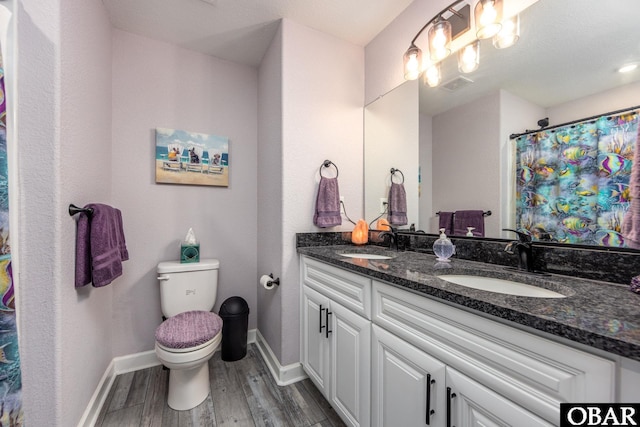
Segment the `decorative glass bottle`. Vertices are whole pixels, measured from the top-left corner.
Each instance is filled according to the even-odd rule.
[[[446,236],[444,228],[440,228],[440,237],[434,242],[433,247],[434,254],[437,256],[437,261],[444,262],[448,262],[450,257],[454,254],[455,248],[450,239]]]

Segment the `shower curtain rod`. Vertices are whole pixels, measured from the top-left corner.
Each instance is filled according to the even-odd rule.
[[[635,106],[626,108],[618,110],[600,114],[593,116],[572,121],[556,125],[545,127],[535,130],[527,130],[523,133],[513,134],[510,135],[510,139],[515,139],[522,136],[538,132],[543,131],[554,129],[561,127],[596,119],[600,117],[622,113],[628,111],[640,109],[640,104]]]

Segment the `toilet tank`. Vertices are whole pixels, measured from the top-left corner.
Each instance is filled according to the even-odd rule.
[[[211,311],[214,306],[217,294],[219,260],[213,259],[204,259],[196,263],[181,263],[177,261],[162,262],[158,264],[157,271],[160,288],[161,309],[164,316],[168,318],[180,313],[193,310]]]

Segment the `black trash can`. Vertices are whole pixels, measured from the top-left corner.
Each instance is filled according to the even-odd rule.
[[[247,343],[248,323],[249,307],[246,301],[242,297],[235,296],[229,298],[222,303],[219,311],[219,315],[223,321],[221,351],[221,359],[224,361],[236,361],[242,359],[247,354]]]

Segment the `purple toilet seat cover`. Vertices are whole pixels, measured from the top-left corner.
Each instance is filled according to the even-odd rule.
[[[166,320],[156,329],[155,336],[157,342],[166,347],[171,348],[188,348],[197,346],[203,344],[212,339],[221,331],[223,323],[221,318],[216,314],[212,312],[200,311],[188,311],[176,315]]]

